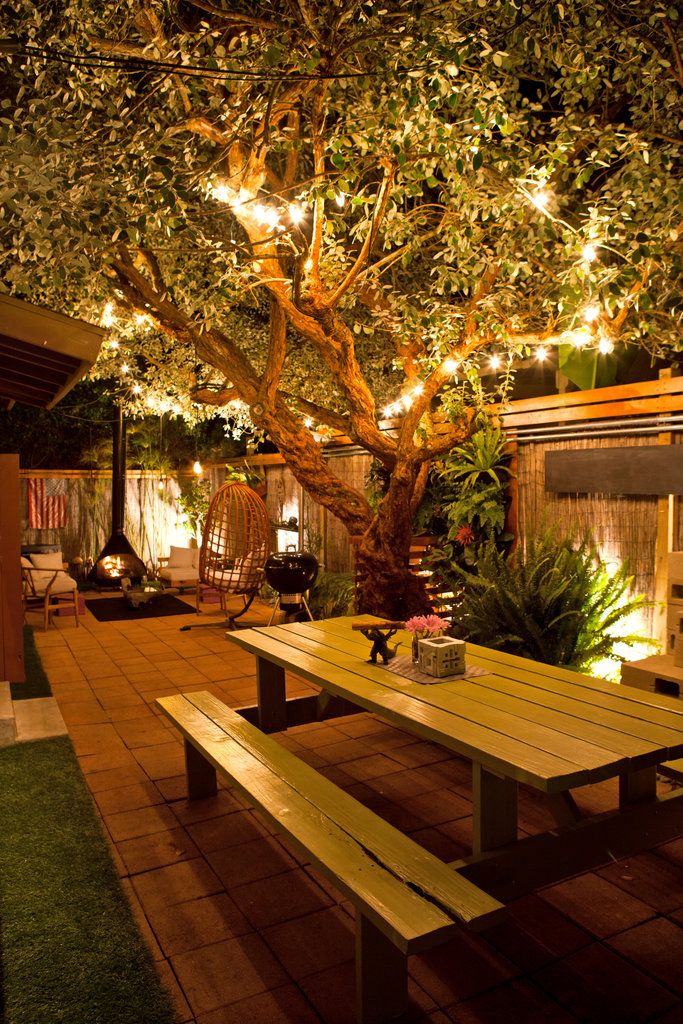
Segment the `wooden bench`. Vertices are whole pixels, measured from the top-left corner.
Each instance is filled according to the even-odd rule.
[[[407,1009],[407,957],[450,939],[461,924],[478,930],[496,921],[503,908],[501,904],[361,804],[206,691],[158,698],[156,703],[184,736],[189,800],[216,795],[216,769],[300,852],[356,907],[356,987],[358,1020],[364,1024],[393,1020]]]

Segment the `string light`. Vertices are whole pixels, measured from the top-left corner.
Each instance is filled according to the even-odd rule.
[[[312,271],[313,265],[313,261],[310,257],[305,261],[304,266],[304,270],[308,272]]]
[[[298,225],[303,220],[305,213],[304,209],[300,205],[292,203],[288,208],[289,218],[293,224]]]
[[[598,345],[598,349],[600,353],[604,355],[612,353],[614,350],[614,345],[610,339],[604,334],[600,336]]]
[[[335,202],[339,208],[344,208],[346,201],[346,195],[342,192],[338,192],[335,197]]]
[[[421,395],[424,391],[424,385],[421,383],[417,383],[413,389],[413,396],[417,396]]]
[[[538,346],[535,351],[535,356],[538,361],[541,362],[545,361],[548,357],[548,352],[547,348],[543,346]]]
[[[313,426],[313,420],[309,417],[304,420],[304,426],[309,429]]]
[[[587,344],[591,337],[590,330],[585,327],[569,331],[561,335],[561,340],[570,343],[577,348],[581,348]]]
[[[531,202],[538,210],[545,213],[546,212],[552,198],[552,193],[547,190],[543,189],[529,196]]]
[[[444,359],[443,368],[448,374],[453,374],[457,372],[459,366],[458,361],[451,357]]]
[[[496,370],[500,367],[501,363],[501,359],[499,355],[494,353],[490,358],[489,365],[492,370]]]
[[[116,340],[111,340],[109,343],[109,347],[113,350],[118,350],[119,346],[119,342]]]
[[[130,368],[128,364],[124,363],[125,364],[122,364],[120,368],[122,373],[124,374],[128,374],[130,372]]]
[[[593,262],[597,257],[597,248],[592,244],[588,243],[583,246],[581,255],[583,260],[587,263]]]
[[[594,322],[599,318],[601,311],[599,306],[594,304],[588,306],[583,310],[582,317],[585,323],[589,324]]]
[[[193,465],[192,470],[195,475],[200,476],[203,474],[203,468],[199,460],[196,460]]]
[[[142,327],[151,327],[151,321],[149,315],[144,313],[137,313],[134,317],[134,321],[136,325]]]
[[[135,384],[132,389],[133,393],[138,395],[142,392],[142,388],[140,384]]]
[[[102,312],[100,321],[102,325],[107,328],[111,327],[114,322],[114,311],[113,303],[107,302]]]

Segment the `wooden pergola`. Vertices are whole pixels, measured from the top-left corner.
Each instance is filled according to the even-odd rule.
[[[11,409],[16,402],[50,409],[84,376],[96,360],[106,331],[102,328],[48,309],[39,307],[6,295],[0,295],[0,408]]]

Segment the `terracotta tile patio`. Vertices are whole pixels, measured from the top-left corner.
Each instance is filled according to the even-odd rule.
[[[229,644],[220,628],[179,633],[179,625],[197,622],[188,597],[188,616],[100,624],[87,612],[78,630],[68,617],[35,637],[55,696],[109,840],[126,893],[182,1021],[203,1024],[353,1024],[353,909],[306,863],[289,851],[241,800],[223,788],[215,799],[187,804],[180,738],[152,704],[159,695],[206,688],[233,707],[256,700],[254,660]],[[463,932],[456,941],[410,961],[413,1022],[475,1024],[609,1022],[683,1021],[683,840],[575,878],[512,904],[507,922],[481,936]],[[471,835],[468,764],[445,751],[364,714],[291,730],[280,739],[298,755],[445,860],[465,854]],[[519,828],[529,834],[548,827],[552,822],[538,795],[522,790]],[[616,799],[613,785],[604,783],[578,792],[581,807],[598,810]],[[266,622],[270,610],[254,606],[244,622]],[[288,693],[306,693],[305,682],[289,677]],[[218,610],[198,621],[223,620]]]

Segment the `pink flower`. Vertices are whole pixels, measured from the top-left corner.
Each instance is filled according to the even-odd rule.
[[[456,542],[460,543],[464,547],[473,543],[475,538],[472,530],[469,525],[463,525],[457,531],[455,537]]]
[[[422,633],[426,635],[430,635],[443,632],[449,625],[448,621],[432,614],[425,616],[414,616],[405,622],[405,629],[412,633]]]

